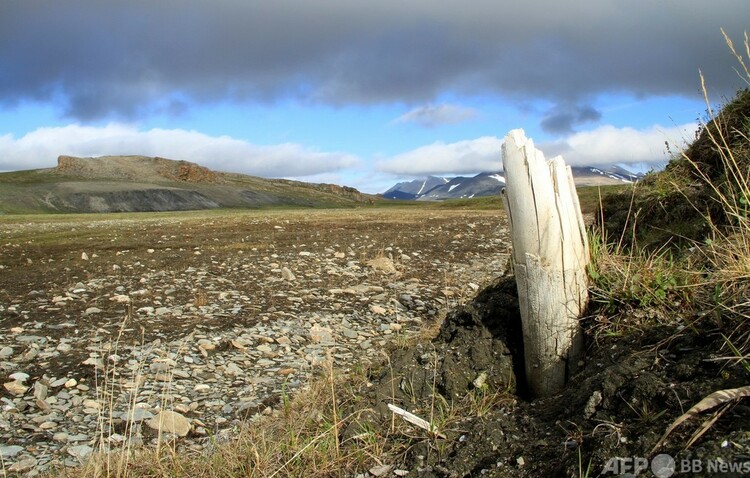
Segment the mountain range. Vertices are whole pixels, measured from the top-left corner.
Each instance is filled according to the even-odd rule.
[[[498,195],[505,185],[505,178],[501,172],[484,172],[471,177],[462,176],[450,178],[435,176],[404,182],[399,182],[382,194],[383,198],[404,200],[435,201],[450,199],[469,198]],[[640,179],[644,175],[631,172],[619,166],[606,166],[572,167],[573,176],[577,186],[590,186],[632,183]]]

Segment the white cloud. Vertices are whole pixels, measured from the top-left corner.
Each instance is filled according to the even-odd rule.
[[[436,105],[428,104],[410,110],[393,121],[397,123],[415,123],[427,127],[433,127],[445,124],[452,124],[459,123],[474,118],[477,114],[476,109],[450,104],[442,104]]]
[[[466,174],[488,171],[496,171],[501,169],[501,152],[502,140],[496,137],[487,136],[471,140],[448,143],[438,142],[415,149],[378,162],[376,166],[379,171],[390,173],[397,175],[412,176]]]
[[[698,126],[694,124],[685,124],[680,126],[664,127],[656,125],[649,128],[640,130],[629,127],[619,128],[609,125],[602,126],[592,130],[576,133],[558,142],[538,145],[548,158],[558,154],[562,155],[569,165],[629,164],[667,162],[665,141],[673,152],[684,147],[688,141],[693,140],[693,134]]]
[[[561,154],[567,164],[579,166],[612,164],[631,165],[632,169],[642,170],[659,163],[663,164],[667,161],[665,141],[672,151],[678,151],[691,141],[697,126],[693,123],[670,127],[654,126],[640,130],[628,127],[618,128],[610,125],[602,126],[592,130],[576,133],[556,142],[534,142],[548,159]],[[435,142],[377,162],[376,167],[379,171],[402,177],[420,177],[430,175],[453,175],[502,170],[501,155],[503,139],[490,136],[452,143]]]
[[[61,154],[79,156],[128,155],[160,156],[171,159],[192,161],[215,170],[243,173],[267,177],[304,177],[334,172],[360,165],[360,160],[352,155],[339,152],[324,152],[293,143],[270,145],[258,145],[226,136],[213,137],[195,131],[156,129],[141,131],[131,126],[120,124],[112,124],[102,127],[92,127],[76,125],[38,129],[18,138],[8,135],[0,136],[0,171],[55,167],[57,157]]]

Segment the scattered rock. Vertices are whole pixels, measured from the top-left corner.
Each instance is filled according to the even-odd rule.
[[[16,380],[2,384],[6,390],[12,394],[17,396],[21,396],[25,394],[29,387],[28,387],[21,382]]]
[[[93,452],[93,448],[89,446],[84,444],[85,445],[78,445],[69,447],[67,451],[68,454],[82,462]]]
[[[24,451],[24,447],[16,445],[12,445],[8,446],[0,446],[0,455],[4,458],[11,458],[15,456],[20,452]]]
[[[376,270],[386,273],[391,274],[399,272],[391,259],[383,256],[379,256],[366,262],[366,265]]]
[[[173,434],[180,437],[186,436],[190,432],[191,426],[190,421],[183,415],[177,412],[167,410],[163,410],[145,423],[152,429],[159,431]]]
[[[384,307],[376,305],[371,305],[370,307],[370,311],[375,314],[381,315],[386,314],[387,310]]]
[[[282,279],[290,282],[296,280],[296,276],[291,272],[291,270],[286,267],[281,268],[281,273]]]
[[[9,471],[17,473],[23,473],[31,470],[39,464],[37,459],[32,457],[28,457],[21,460],[15,463],[8,467]]]
[[[24,383],[28,380],[30,376],[28,374],[21,372],[17,372],[10,375],[9,376],[10,379],[23,383]]]
[[[383,465],[379,466],[372,467],[368,472],[373,476],[377,478],[383,477],[388,475],[394,467],[391,465]]]

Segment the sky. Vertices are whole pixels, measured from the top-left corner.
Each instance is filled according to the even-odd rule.
[[[136,154],[196,162],[215,170],[347,185],[371,193],[382,192],[398,181],[433,175],[454,176],[501,170],[501,141],[511,129],[522,128],[547,157],[560,154],[572,165],[620,164],[637,171],[660,167],[679,148],[692,139],[707,107],[701,87],[702,72],[712,108],[732,98],[737,90],[747,86],[736,72],[737,63],[726,44],[721,29],[739,46],[750,23],[749,0],[530,0],[523,2],[496,0],[55,0],[0,0],[0,171],[54,167],[59,155],[91,156]]]

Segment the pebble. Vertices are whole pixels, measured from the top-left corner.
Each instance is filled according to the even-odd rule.
[[[169,433],[182,437],[186,436],[189,432],[191,428],[190,421],[183,415],[177,412],[166,410],[164,410],[146,422],[149,427],[157,431]]]
[[[17,396],[21,396],[25,394],[29,387],[23,384],[23,382],[17,381],[8,382],[3,384],[5,389],[12,394]]]
[[[19,473],[27,472],[37,466],[38,460],[32,457],[28,457],[21,460],[15,463],[8,467],[8,470],[12,472]]]
[[[25,383],[29,378],[30,377],[28,374],[21,372],[17,372],[10,375],[9,374],[9,378],[13,380],[21,383]]]
[[[12,458],[20,452],[24,451],[23,447],[16,445],[11,445],[9,446],[0,446],[0,455],[4,458]]]
[[[296,280],[296,276],[291,272],[291,270],[284,266],[281,270],[281,276],[283,280],[288,281],[294,281]]]
[[[82,462],[93,452],[93,448],[87,445],[76,445],[68,448],[67,450],[68,454]]]

